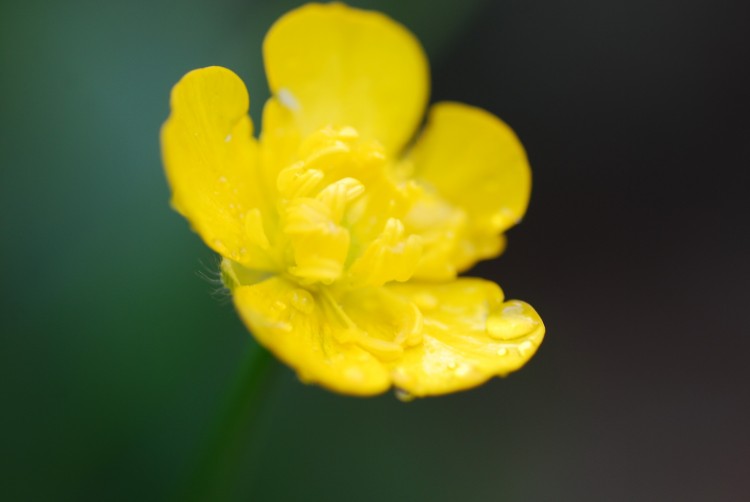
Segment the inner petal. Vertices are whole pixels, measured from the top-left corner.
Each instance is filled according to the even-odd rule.
[[[338,127],[326,126],[300,142],[297,153],[288,167],[281,169],[276,180],[278,209],[282,236],[274,241],[287,244],[290,250],[285,254],[286,272],[295,280],[307,285],[340,282],[355,286],[380,285],[393,280],[406,281],[412,276],[421,255],[421,239],[406,230],[402,220],[407,214],[417,191],[407,183],[397,184],[389,175],[388,159],[379,143],[361,138],[358,132],[350,126]]]

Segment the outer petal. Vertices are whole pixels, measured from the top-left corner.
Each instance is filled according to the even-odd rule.
[[[235,304],[241,316],[258,341],[286,363],[296,369],[301,379],[319,384],[338,392],[357,395],[370,395],[380,393],[390,387],[390,379],[387,369],[376,357],[356,343],[341,311],[332,308],[321,294],[312,294],[279,277],[275,277],[251,286],[239,286],[233,291]]]
[[[421,396],[440,394],[462,390],[479,385],[494,376],[503,376],[522,367],[536,351],[544,336],[544,325],[536,312],[528,305],[519,301],[503,302],[503,293],[495,283],[478,279],[467,278],[444,284],[396,284],[388,286],[390,291],[417,304],[423,315],[423,342],[405,351],[403,357],[391,365],[394,385],[412,396]]]
[[[303,134],[307,134],[325,125],[352,126],[364,136],[380,141],[389,153],[398,152],[411,137],[421,119],[428,96],[428,64],[420,44],[412,34],[401,25],[379,13],[359,10],[335,4],[309,4],[286,14],[273,25],[264,42],[264,55],[267,75],[271,89],[278,100],[293,112]]]
[[[437,246],[444,246],[447,241],[442,235],[455,235],[454,248],[449,259],[458,271],[465,270],[479,260],[499,254],[505,244],[499,235],[519,221],[527,207],[531,185],[530,168],[523,148],[513,131],[499,119],[486,111],[458,103],[440,103],[432,107],[425,130],[408,156],[407,163],[413,171],[411,175],[425,186],[430,195],[423,200],[426,206],[417,209],[412,222],[418,232],[440,238],[432,239]],[[430,216],[445,211],[448,216],[430,221]],[[425,255],[430,256],[430,249],[425,249]],[[428,272],[421,277],[431,276]]]
[[[167,176],[173,192],[172,204],[192,225],[209,247],[226,257],[255,268],[272,268],[264,249],[269,247],[264,231],[263,194],[258,182],[258,147],[252,135],[252,123],[247,115],[249,100],[245,86],[233,72],[218,66],[191,71],[173,88],[171,98],[171,115],[163,127],[161,135],[163,159]]]

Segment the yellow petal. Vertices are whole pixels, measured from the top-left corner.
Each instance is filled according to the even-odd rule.
[[[269,83],[277,101],[291,111],[304,136],[327,125],[354,127],[363,137],[380,141],[389,153],[398,152],[411,137],[421,119],[428,96],[428,63],[419,42],[406,28],[380,13],[350,8],[341,4],[309,4],[286,14],[273,25],[264,42],[264,58]]]
[[[380,286],[391,281],[406,281],[410,279],[414,272],[421,256],[422,241],[417,235],[404,235],[404,226],[400,220],[391,217],[386,224],[382,233],[368,245],[360,257],[355,260],[350,269],[350,273],[356,285]]]
[[[494,376],[502,376],[523,366],[535,352],[544,337],[544,326],[535,311],[525,303],[517,301],[504,302],[501,290],[493,283],[478,279],[466,279],[438,285],[409,283],[359,289],[336,293],[330,288],[303,288],[283,278],[273,277],[252,285],[238,284],[233,291],[235,304],[241,316],[258,341],[295,370],[303,381],[319,384],[337,392],[356,395],[371,395],[383,392],[392,385],[412,396],[423,396],[447,393],[474,387]]]
[[[544,324],[531,306],[519,301],[503,302],[503,293],[496,284],[479,279],[463,278],[456,281],[442,284],[394,284],[387,286],[390,292],[416,304],[423,315],[422,343],[405,350],[402,358],[391,364],[394,386],[413,396],[435,395],[462,390],[476,386],[495,376],[503,376],[522,367],[536,351],[544,336]]]
[[[416,206],[408,222],[412,228],[425,236],[425,257],[431,256],[430,242],[444,249],[449,243],[452,250],[438,253],[441,258],[459,272],[468,268],[479,260],[495,256],[501,252],[504,242],[499,235],[520,220],[527,207],[531,185],[530,169],[523,147],[511,129],[497,117],[478,108],[456,103],[439,103],[431,109],[426,128],[405,162],[411,169],[410,175],[425,187],[426,194],[421,204]],[[437,278],[440,274],[423,270],[416,277]],[[438,214],[446,213],[444,217],[434,218]],[[443,274],[442,279],[451,275]]]
[[[262,129],[260,133],[260,154],[263,179],[266,186],[271,187],[276,187],[279,173],[284,169],[289,167],[299,160],[299,148],[302,140],[300,131],[295,122],[292,112],[283,106],[275,98],[270,98],[264,105],[262,120]]]
[[[191,71],[173,88],[171,96],[171,114],[161,131],[162,153],[166,174],[173,193],[172,203],[176,210],[186,217],[208,246],[224,256],[254,268],[266,269],[274,267],[263,248],[269,249],[268,238],[264,229],[265,205],[259,183],[257,143],[252,136],[252,123],[248,116],[249,98],[244,84],[233,72],[218,66]]]
[[[360,332],[343,312],[341,306],[320,290],[316,293],[303,289],[280,277],[275,277],[250,286],[239,286],[234,291],[234,302],[243,320],[259,342],[296,371],[303,381],[319,384],[337,392],[356,395],[371,395],[383,392],[390,386],[390,378],[387,370],[382,363],[359,343]]]

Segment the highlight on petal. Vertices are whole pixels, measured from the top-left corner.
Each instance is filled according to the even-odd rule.
[[[264,58],[268,80],[276,102],[291,112],[304,136],[325,126],[351,126],[365,137],[381,142],[389,154],[397,153],[413,135],[425,109],[429,90],[429,73],[427,60],[418,41],[406,28],[380,13],[350,8],[342,4],[309,4],[287,13],[273,25],[264,42]]]
[[[525,212],[529,199],[531,184],[530,168],[523,148],[513,131],[499,119],[486,111],[463,104],[446,102],[434,105],[430,112],[426,128],[400,168],[405,171],[399,175],[413,177],[424,187],[425,195],[415,207],[407,221],[411,229],[425,238],[425,260],[416,277],[435,279],[448,279],[469,268],[479,260],[495,256],[501,252],[505,242],[500,234],[518,222]]]
[[[166,173],[173,194],[172,203],[175,209],[188,219],[194,229],[210,247],[223,256],[255,268],[270,269],[275,265],[268,258],[267,211],[263,191],[256,182],[258,167],[258,144],[252,136],[252,122],[248,116],[249,98],[243,82],[232,71],[219,67],[210,67],[192,71],[183,77],[173,89],[171,96],[171,114],[161,130],[162,155]]]
[[[362,396],[382,393],[390,387],[390,378],[387,370],[377,357],[356,342],[363,335],[343,311],[338,303],[331,300],[324,291],[314,293],[278,276],[250,286],[237,286],[233,292],[234,303],[243,320],[259,342],[296,371],[303,381],[319,384],[337,392]]]
[[[528,304],[518,301],[504,301],[503,293],[495,283],[479,279],[464,278],[443,284],[419,283],[393,284],[386,287],[389,291],[406,301],[411,301],[418,306],[422,314],[422,341],[404,352],[403,356],[390,365],[394,385],[408,395],[418,397],[454,392],[476,386],[495,376],[502,376],[519,369],[533,356],[543,339],[545,329],[540,317]]]

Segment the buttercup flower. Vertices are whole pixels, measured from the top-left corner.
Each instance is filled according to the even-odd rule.
[[[421,47],[410,31],[383,15],[336,4],[310,4],[286,14],[273,25],[264,42],[264,59],[272,96],[264,105],[261,136],[254,139],[246,87],[232,71],[215,66],[189,72],[171,91],[171,115],[162,129],[163,159],[176,210],[186,217],[206,244],[222,256],[222,277],[242,318],[259,343],[296,370],[300,378],[342,393],[361,395],[379,394],[392,386],[411,396],[435,395],[469,388],[522,367],[535,352],[545,333],[540,317],[527,303],[506,301],[498,285],[482,279],[456,277],[480,260],[499,255],[506,243],[502,233],[521,219],[530,194],[530,172],[522,146],[508,126],[486,111],[454,102],[433,105],[423,132],[416,134],[428,100],[428,65]]]

